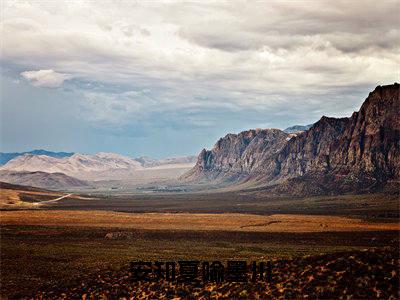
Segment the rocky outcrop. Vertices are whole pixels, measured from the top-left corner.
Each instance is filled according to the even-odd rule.
[[[363,104],[360,110],[348,118],[335,118],[323,117],[309,129],[291,136],[279,130],[273,129],[245,131],[237,135],[228,135],[219,141],[211,151],[204,150],[200,153],[196,166],[183,178],[194,181],[208,178],[245,183],[248,186],[274,186],[276,190],[282,192],[302,186],[301,190],[311,194],[325,193],[329,191],[341,192],[376,187],[380,187],[393,180],[398,180],[400,176],[400,120],[399,113],[400,109],[399,84],[384,86],[379,86],[370,94]],[[324,182],[324,186],[319,185]],[[308,188],[313,185],[313,189]]]
[[[182,177],[186,179],[206,179],[233,181],[237,181],[242,180],[249,176],[255,170],[261,167],[261,164],[270,157],[282,149],[290,135],[278,129],[257,129],[240,132],[239,134],[229,134],[222,138],[217,142],[212,150],[208,151],[203,149],[199,155],[195,167]]]

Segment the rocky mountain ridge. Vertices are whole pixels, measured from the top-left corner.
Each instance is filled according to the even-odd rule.
[[[398,180],[400,176],[400,116],[399,84],[378,86],[367,98],[359,111],[348,118],[330,118],[324,116],[310,128],[297,134],[289,134],[276,129],[250,130],[235,135],[229,134],[218,141],[212,150],[203,149],[194,168],[182,176],[182,179],[192,182],[207,181],[215,183],[221,182],[238,185],[242,187],[268,187],[279,192],[308,193],[315,194],[327,192],[326,184],[330,185],[329,192],[343,192],[374,187],[380,187],[393,180]],[[320,183],[326,185],[318,188]]]
[[[258,168],[260,163],[280,150],[285,144],[290,135],[278,129],[257,129],[240,132],[239,134],[229,134],[218,140],[212,150],[208,151],[204,149],[199,155],[195,167],[190,171],[184,175],[184,178],[196,178],[213,180],[217,179],[221,180],[238,180],[243,179],[250,175],[252,171]]]
[[[33,172],[62,173],[83,180],[113,180],[133,178],[138,175],[137,171],[145,171],[153,168],[162,169],[180,168],[187,169],[191,168],[195,162],[195,157],[188,156],[186,157],[173,157],[158,160],[146,157],[136,159],[114,153],[109,153],[101,152],[94,155],[75,153],[71,156],[57,158],[45,155],[40,155],[26,154],[16,157],[0,167],[0,170],[19,172]]]

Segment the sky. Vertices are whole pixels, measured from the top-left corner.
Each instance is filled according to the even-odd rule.
[[[193,1],[189,2],[163,1],[13,1],[1,0],[1,48],[0,151],[7,152],[41,149],[89,153],[115,152],[135,157],[145,155],[158,158],[170,156],[196,155],[204,148],[210,148],[221,136],[253,128],[284,128],[298,124],[303,125],[315,122],[322,116],[345,117],[357,110],[368,95],[377,85],[391,84],[399,81],[400,45],[400,1],[324,1]]]

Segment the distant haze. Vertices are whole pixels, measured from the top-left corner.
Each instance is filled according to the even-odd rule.
[[[0,157],[8,157],[12,154],[16,156],[0,167],[0,170],[23,172],[32,172],[61,173],[82,179],[109,179],[128,178],[138,170],[160,169],[190,168],[195,164],[197,157],[193,156],[173,157],[158,160],[147,157],[133,158],[114,153],[107,153],[101,152],[94,155],[75,153],[58,153],[41,150],[36,150],[26,153],[0,153]]]

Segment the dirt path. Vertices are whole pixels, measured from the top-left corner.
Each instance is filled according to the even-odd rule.
[[[66,194],[68,195],[64,195],[55,199],[44,201],[34,203],[34,205],[38,205],[49,204],[54,203],[65,198],[72,196],[74,194]]]

